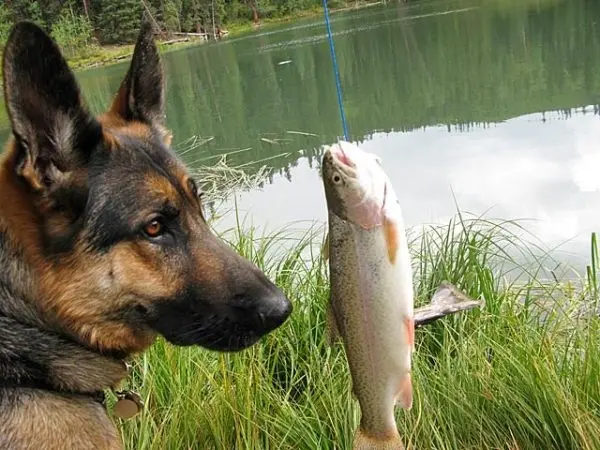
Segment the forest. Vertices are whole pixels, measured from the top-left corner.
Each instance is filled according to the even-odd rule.
[[[298,12],[316,8],[321,4],[321,0],[4,0],[0,7],[0,49],[14,23],[23,20],[34,21],[46,29],[67,52],[77,54],[90,45],[107,45],[131,43],[135,38],[141,19],[145,15],[152,21],[159,35],[166,38],[181,33],[205,34],[209,37],[218,36],[221,29],[228,24],[237,23],[257,23],[262,19],[290,16]],[[343,0],[333,0],[328,3],[333,7],[343,4]]]

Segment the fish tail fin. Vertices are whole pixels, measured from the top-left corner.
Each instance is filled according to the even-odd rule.
[[[367,434],[359,427],[355,434],[352,450],[405,450],[405,447],[398,433],[396,432],[392,435],[388,437],[372,437]]]

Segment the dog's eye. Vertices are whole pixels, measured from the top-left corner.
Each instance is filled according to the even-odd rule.
[[[164,230],[164,226],[160,220],[159,219],[155,219],[150,222],[144,226],[144,232],[147,236],[151,238],[155,238],[163,234]]]

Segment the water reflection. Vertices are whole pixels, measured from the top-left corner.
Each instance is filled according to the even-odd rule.
[[[379,155],[395,186],[408,225],[413,226],[425,223],[445,223],[456,213],[455,200],[462,210],[478,214],[485,213],[488,217],[523,219],[528,229],[547,247],[559,246],[563,257],[578,265],[588,257],[589,233],[600,229],[600,153],[597,146],[600,141],[600,120],[597,114],[579,110],[571,113],[567,121],[563,113],[535,113],[485,127],[471,127],[461,132],[449,131],[444,125],[411,132],[374,133],[360,143],[363,148]],[[261,190],[243,193],[237,197],[238,207],[251,223],[273,229],[294,221],[326,221],[326,210],[319,170],[309,167],[307,158],[301,158],[298,165],[291,170],[291,182],[281,174]],[[225,216],[219,222],[219,227],[233,226],[232,218]]]

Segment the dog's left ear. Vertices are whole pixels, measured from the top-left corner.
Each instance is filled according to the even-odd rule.
[[[16,143],[15,171],[36,191],[42,191],[58,182],[71,171],[85,167],[93,151],[102,140],[102,127],[83,105],[76,80],[56,44],[43,30],[33,23],[23,22],[14,26],[5,46],[3,62],[3,72],[5,101]]]
[[[152,26],[144,20],[137,40],[129,69],[123,81],[109,112],[127,121],[138,121],[162,130],[165,124],[164,85],[163,71],[158,50],[154,42]]]

